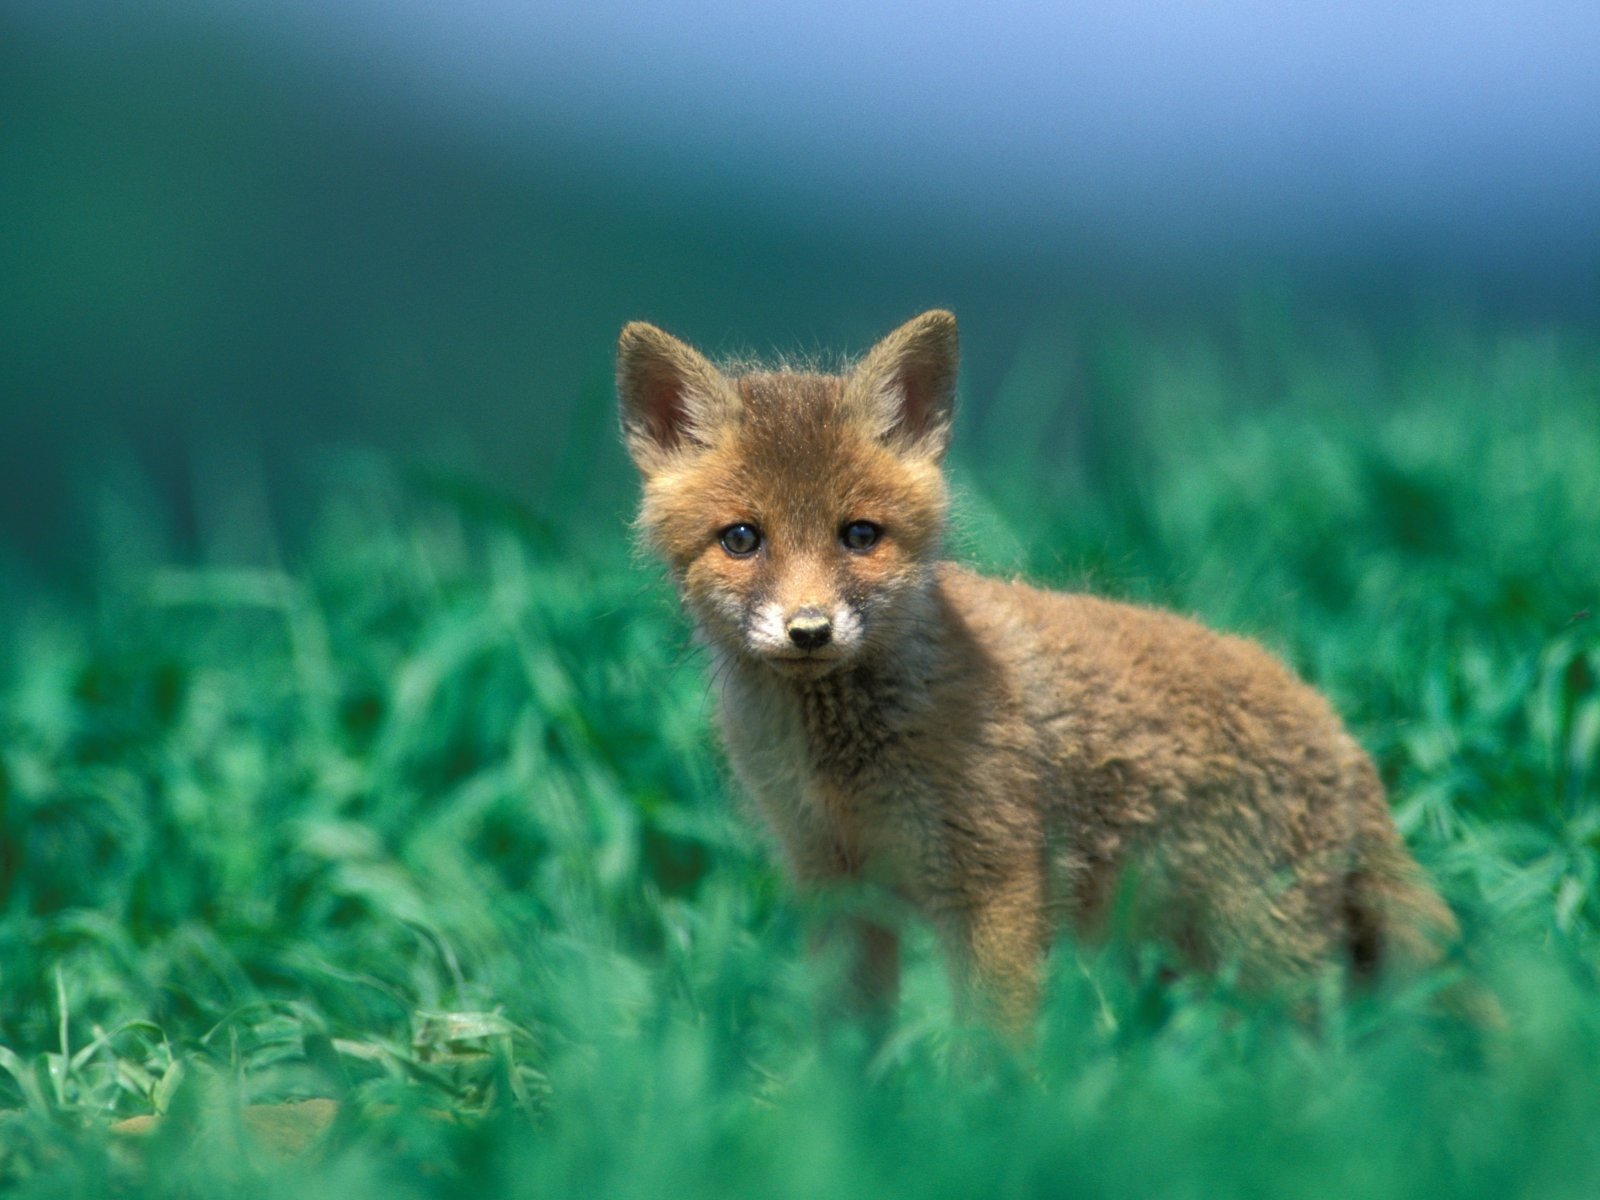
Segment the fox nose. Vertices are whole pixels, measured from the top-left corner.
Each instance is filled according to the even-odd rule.
[[[805,650],[817,649],[827,644],[831,639],[831,624],[827,616],[817,609],[807,608],[798,611],[786,623],[787,632],[794,645]]]

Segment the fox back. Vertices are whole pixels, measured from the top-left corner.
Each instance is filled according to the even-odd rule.
[[[1032,1018],[1045,950],[1060,927],[1090,941],[1103,935],[1114,906],[1139,933],[1165,944],[1175,965],[1205,970],[1231,964],[1250,987],[1298,986],[1334,964],[1368,975],[1386,963],[1427,964],[1454,932],[1454,922],[1399,840],[1372,764],[1324,700],[1256,644],[1210,631],[1172,613],[989,579],[940,560],[948,497],[941,466],[950,435],[958,354],[955,318],[934,310],[895,330],[846,373],[722,372],[685,344],[646,324],[627,325],[619,342],[618,383],[626,442],[644,480],[640,531],[666,563],[714,665],[721,728],[732,765],[802,888],[857,878],[890,889],[939,930],[962,1004],[1020,1032]],[[895,933],[864,918],[839,930],[851,953],[856,1003],[880,1011],[892,1003],[899,974]]]

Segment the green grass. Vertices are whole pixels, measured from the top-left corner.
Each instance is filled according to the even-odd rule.
[[[1600,1147],[1600,616],[1600,355],[1557,337],[1436,338],[1386,356],[1360,344],[1099,338],[1070,371],[1047,354],[1028,361],[959,440],[957,556],[1051,582],[1168,604],[1261,638],[1332,695],[1385,773],[1401,826],[1467,923],[1462,959],[1407,995],[1325,1003],[1318,1032],[1219,986],[1164,989],[1089,952],[1060,947],[1036,1051],[1016,1062],[954,1022],[929,938],[913,927],[906,1002],[887,1046],[870,1055],[847,1027],[823,1035],[814,1014],[825,971],[804,954],[807,915],[740,814],[712,742],[702,668],[659,572],[630,559],[620,522],[531,514],[474,490],[364,464],[342,471],[285,566],[225,569],[111,555],[91,601],[67,603],[20,584],[6,595],[0,729],[0,1181],[28,1195],[305,1193],[311,1187],[362,1196],[1019,1195],[1593,1196]],[[342,1102],[322,1150],[281,1160],[240,1135],[240,1107],[319,1096]],[[1427,993],[1464,972],[1501,997],[1508,1028],[1485,1037],[1438,1017]],[[144,1140],[109,1130],[117,1120],[154,1113],[167,1118]],[[626,508],[610,447],[599,510]]]

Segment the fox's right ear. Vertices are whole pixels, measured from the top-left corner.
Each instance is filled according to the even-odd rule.
[[[624,433],[629,452],[642,474],[651,475],[682,451],[711,445],[720,429],[739,420],[741,409],[739,399],[727,379],[704,357],[688,345],[646,322],[631,322],[622,329],[617,350],[616,379]]]

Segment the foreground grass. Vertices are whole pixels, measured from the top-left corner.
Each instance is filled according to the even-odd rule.
[[[1176,606],[1262,638],[1336,698],[1389,780],[1401,824],[1468,924],[1463,959],[1409,993],[1347,1002],[1330,990],[1316,1032],[1219,987],[1170,989],[1063,946],[1034,1056],[1017,1063],[952,1023],[935,956],[915,929],[907,1001],[889,1045],[872,1056],[845,1030],[821,1037],[813,1017],[820,969],[803,954],[805,919],[731,801],[706,732],[708,695],[661,581],[628,560],[620,532],[548,527],[512,506],[371,469],[345,472],[294,565],[268,570],[130,563],[108,571],[92,608],[57,608],[30,591],[10,598],[0,724],[0,1179],[28,1194],[283,1192],[333,1186],[356,1195],[1025,1194],[1585,1195],[1600,1172],[1600,638],[1592,610],[1600,564],[1600,368],[1549,340],[1431,347],[1397,363],[1288,351],[1238,379],[1199,347],[1111,346],[1090,363],[1114,404],[1076,434],[1078,456],[1018,470],[1019,452],[1061,422],[1048,367],[1030,366],[969,439],[954,552],[990,567]],[[1509,1027],[1486,1037],[1434,1015],[1428,993],[1464,973],[1501,996]],[[252,1107],[314,1099],[303,1123],[280,1137]]]

